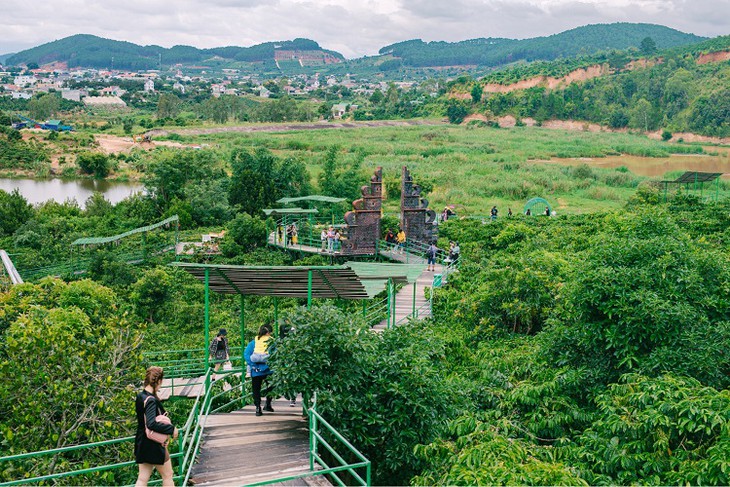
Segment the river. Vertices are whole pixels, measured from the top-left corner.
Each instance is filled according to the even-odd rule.
[[[9,192],[16,189],[32,204],[40,203],[51,200],[61,203],[68,199],[75,199],[82,208],[87,200],[94,192],[101,192],[107,200],[114,204],[135,193],[141,192],[145,189],[141,184],[133,182],[124,182],[90,179],[34,179],[22,178],[18,179],[0,178],[0,189]]]

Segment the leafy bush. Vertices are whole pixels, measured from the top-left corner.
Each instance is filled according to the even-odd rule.
[[[425,327],[414,324],[378,334],[370,332],[358,314],[347,314],[329,305],[309,310],[297,309],[283,318],[285,324],[293,330],[284,339],[279,341],[270,361],[275,372],[274,377],[280,393],[302,393],[306,399],[317,393],[317,408],[327,420],[373,462],[376,483],[406,485],[419,463],[411,453],[417,443],[431,441],[441,429],[446,419],[453,414],[454,401],[459,402],[459,393],[448,384],[438,362],[445,351]]]

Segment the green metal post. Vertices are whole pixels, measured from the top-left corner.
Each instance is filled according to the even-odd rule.
[[[308,278],[307,299],[307,309],[311,309],[312,299],[312,285],[313,271],[309,269],[308,274]]]
[[[309,418],[310,425],[309,432],[310,430],[309,439],[310,453],[309,457],[310,467],[310,471],[314,471],[314,458],[316,451],[316,438],[315,433],[317,429],[317,419],[315,414],[308,414]],[[315,393],[312,410],[316,410],[316,393]]]
[[[241,352],[241,360],[242,373],[245,368],[245,360],[244,356],[245,344],[244,339],[245,341],[245,295],[241,293],[240,298],[240,330]],[[244,388],[242,388],[242,394],[244,394]],[[242,377],[245,378],[245,373],[243,373]]]
[[[416,295],[417,291],[416,286],[417,282],[413,282],[413,291],[412,310],[412,316],[413,318],[417,318],[416,313]]]
[[[209,308],[210,304],[209,299],[209,270],[207,267],[204,272],[204,286],[205,284],[204,293],[204,345],[203,347],[205,355],[205,365],[206,379],[205,390],[207,391],[209,387],[210,375],[206,373],[210,367],[210,356],[207,352],[208,345],[210,340],[210,332],[209,328],[210,324]]]
[[[387,321],[386,328],[390,328],[392,308],[392,290],[391,286],[392,282],[391,278],[388,279],[387,288]]]

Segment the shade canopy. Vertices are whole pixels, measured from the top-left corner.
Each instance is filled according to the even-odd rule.
[[[686,183],[703,182],[707,182],[712,181],[720,177],[723,173],[696,172],[688,171],[672,182],[679,183]]]
[[[321,195],[309,195],[311,196],[295,197],[288,197],[280,198],[276,203],[287,204],[304,201],[308,201],[328,203],[339,203],[347,200],[344,198],[333,197]]]
[[[169,265],[185,270],[203,282],[207,271],[210,290],[218,293],[280,297],[305,298],[354,299],[370,299],[385,289],[388,279],[396,283],[414,282],[423,270],[423,265],[387,264],[350,262],[341,266],[247,266],[200,264],[176,262]]]
[[[289,215],[312,214],[318,213],[317,209],[290,208],[289,208],[285,208],[281,209],[262,209],[266,216]]]
[[[137,228],[124,233],[108,237],[96,237],[80,238],[74,241],[71,245],[85,245],[104,244],[117,241],[135,234],[151,231],[179,220],[178,215],[174,215],[155,224]]]

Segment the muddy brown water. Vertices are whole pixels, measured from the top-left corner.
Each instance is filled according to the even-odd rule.
[[[724,173],[723,179],[730,179],[730,148],[707,147],[707,152],[716,152],[718,155],[672,155],[668,157],[658,158],[625,155],[619,156],[611,156],[600,158],[555,158],[544,162],[575,166],[583,164],[593,167],[612,168],[625,167],[634,174],[655,178],[662,178],[670,171],[691,171]]]
[[[114,204],[135,193],[141,192],[145,189],[141,184],[132,182],[123,182],[89,179],[70,180],[66,179],[38,179],[20,178],[16,179],[6,178],[0,178],[0,189],[9,192],[17,188],[29,203],[36,204],[51,200],[61,203],[68,199],[75,199],[82,208],[86,200],[95,192],[101,192],[107,200]]]

